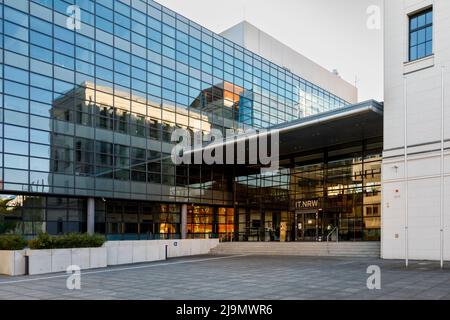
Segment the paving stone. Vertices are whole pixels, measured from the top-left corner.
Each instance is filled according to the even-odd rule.
[[[412,263],[407,270],[400,261],[387,261],[370,258],[290,257],[250,256],[208,260],[208,256],[169,260],[161,267],[157,263],[141,264],[139,269],[115,268],[105,269],[111,272],[91,274],[82,272],[81,285],[82,289],[73,291],[66,289],[66,277],[48,275],[47,279],[32,280],[40,277],[19,277],[15,278],[0,276],[0,299],[149,299],[153,300],[166,299],[192,299],[196,300],[215,299],[233,300],[238,299],[266,300],[273,299],[297,300],[316,299],[351,299],[364,300],[387,299],[441,299],[450,300],[450,270],[440,270],[438,264],[428,264]],[[366,286],[367,277],[366,270],[369,265],[379,265],[382,272],[382,290],[369,290]],[[7,283],[3,284],[1,282],[18,280],[26,282]]]

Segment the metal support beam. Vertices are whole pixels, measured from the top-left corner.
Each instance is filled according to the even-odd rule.
[[[88,198],[87,205],[87,233],[91,235],[95,233],[95,199],[93,198]]]
[[[186,239],[187,237],[187,212],[188,208],[187,204],[183,204],[181,207],[181,237],[182,239]]]

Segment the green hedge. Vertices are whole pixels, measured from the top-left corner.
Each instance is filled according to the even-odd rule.
[[[18,235],[0,235],[0,250],[21,250],[25,248],[27,244],[27,242],[22,236]]]
[[[105,241],[105,237],[97,234],[93,235],[75,233],[58,236],[51,236],[45,233],[41,233],[34,239],[28,242],[30,249],[53,249],[74,248],[78,248],[101,247]]]
[[[76,248],[80,248],[101,247],[105,241],[105,236],[96,234],[92,235],[75,233],[58,236],[51,236],[46,233],[41,233],[34,239],[27,242],[21,235],[0,235],[0,250],[23,250],[27,245],[31,249],[53,249]]]

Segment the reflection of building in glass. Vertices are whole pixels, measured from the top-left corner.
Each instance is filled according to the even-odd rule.
[[[161,106],[153,105],[138,97],[130,96],[126,97],[122,92],[113,92],[111,88],[96,86],[90,83],[84,83],[73,90],[56,99],[53,104],[52,113],[55,126],[54,143],[52,143],[54,157],[52,172],[63,172],[69,168],[67,163],[75,162],[75,175],[110,179],[149,182],[160,181],[159,173],[161,161],[169,156],[172,146],[171,137],[172,131],[177,128],[187,129],[193,132],[201,131],[205,134],[209,133],[211,128],[208,117],[191,110],[183,109],[175,111],[175,107],[166,105],[162,111]],[[76,132],[75,141],[72,136],[64,135],[59,127],[72,127]],[[153,174],[146,176],[147,169]]]
[[[200,110],[204,113],[209,114],[211,122],[220,128],[235,128],[237,123],[246,126],[253,127],[253,101],[254,103],[253,92],[250,90],[246,90],[231,83],[227,82],[223,82],[202,91],[198,99],[195,100],[191,107]]]
[[[86,22],[86,32],[75,32],[59,26],[55,20],[46,20],[34,9],[26,16],[14,2],[2,3],[4,27],[0,32],[3,49],[0,94],[2,113],[0,180],[1,203],[0,232],[22,233],[30,237],[43,230],[54,234],[85,231],[105,233],[111,239],[138,239],[219,237],[225,240],[271,241],[317,240],[324,236],[329,225],[339,225],[342,240],[375,240],[379,238],[381,129],[379,104],[357,105],[355,87],[260,32],[256,49],[248,39],[251,35],[236,38],[230,31],[217,35],[153,1],[135,0],[128,5],[116,1],[113,6],[104,1],[96,3],[96,18]],[[225,134],[226,129],[263,129],[280,127],[280,171],[262,175],[258,165],[174,165],[170,157],[174,144],[171,140],[173,129],[181,128],[206,135],[216,128]],[[58,16],[59,6],[33,2],[33,8],[50,9]],[[372,130],[360,131],[363,123]],[[264,51],[269,46],[273,52]]]
[[[141,97],[127,96],[122,92],[113,92],[111,88],[95,86],[91,83],[84,83],[75,89],[68,92],[56,99],[51,110],[56,126],[72,126],[76,133],[75,137],[55,132],[52,136],[51,150],[53,157],[50,173],[54,185],[62,185],[75,174],[77,180],[83,181],[84,185],[94,186],[104,192],[114,192],[119,183],[128,182],[137,194],[161,196],[161,184],[165,185],[166,190],[187,184],[183,167],[176,168],[183,175],[173,175],[174,166],[169,158],[172,146],[171,137],[172,131],[177,128],[188,129],[193,132],[201,131],[205,134],[209,133],[211,126],[206,115],[199,115],[196,111],[180,110],[175,114],[175,107],[165,105],[163,110],[158,106],[150,105]],[[127,235],[145,234],[150,238],[156,238],[160,234],[179,234],[179,205],[147,205],[143,209],[131,203],[127,206],[117,203],[109,205],[100,202],[96,205],[107,212],[107,234]],[[168,200],[174,200],[173,194],[165,194]],[[100,224],[100,228],[105,232],[105,227]],[[136,214],[144,210],[141,217]],[[130,147],[129,139],[135,147]]]

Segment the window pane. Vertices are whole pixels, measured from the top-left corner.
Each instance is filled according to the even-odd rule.
[[[5,36],[4,39],[5,39],[4,42],[5,49],[25,55],[28,55],[28,43],[12,38]]]
[[[21,39],[25,41],[28,41],[28,30],[15,24],[4,22],[5,35],[6,34],[16,38]]]
[[[5,82],[5,93],[9,93],[13,95],[25,98],[28,98],[28,86],[22,85],[14,82],[6,81]]]
[[[4,104],[5,108],[7,108],[18,111],[28,112],[29,108],[28,109],[29,104],[28,100],[9,96],[4,96]]]
[[[23,84],[28,84],[29,80],[29,76],[28,72],[21,69],[5,66],[4,73],[4,77],[7,79],[19,82]]]
[[[28,171],[12,170],[5,170],[4,173],[4,177],[5,181],[10,182],[20,183],[27,184],[28,182]]]
[[[417,55],[419,59],[425,56],[425,44],[421,44],[418,46],[418,50]]]
[[[28,170],[28,157],[11,155],[5,154],[4,157],[4,163],[5,167]]]
[[[432,32],[433,34],[432,29],[433,27],[431,26],[427,28],[426,31],[426,41],[428,41],[432,40]]]
[[[34,30],[44,33],[48,35],[52,35],[52,31],[53,29],[51,24],[42,20],[32,17],[31,18],[31,28]]]
[[[413,32],[412,34],[411,32],[410,41],[410,46],[414,46],[417,45],[417,38],[418,34],[417,32]]]
[[[8,20],[16,23],[21,25],[25,27],[28,27],[28,16],[25,14],[16,10],[12,9],[8,8],[10,7],[5,7],[4,12],[4,18]]]
[[[50,37],[37,32],[31,31],[30,34],[30,42],[34,44],[48,49],[52,49],[52,38]]]
[[[411,18],[411,22],[410,26],[411,30],[413,30],[417,28],[417,19],[418,21],[417,17],[412,19]]]
[[[426,16],[424,15],[422,15],[418,17],[418,26],[419,28],[424,26],[426,21]]]
[[[426,54],[427,56],[432,54],[432,41],[428,41],[426,44]]]
[[[23,126],[28,126],[28,114],[7,110],[5,110],[4,113],[4,119],[5,123],[13,124]],[[19,138],[21,137],[16,137]]]
[[[411,46],[410,53],[410,60],[412,61],[417,59],[417,46],[413,46],[412,48]]]
[[[4,128],[4,134],[6,138],[18,139],[22,139],[27,140],[28,138],[28,129],[14,126],[5,125]]]
[[[432,24],[433,20],[432,22],[433,18],[433,12],[431,11],[432,12],[428,12],[426,15],[426,24]]]
[[[28,143],[5,139],[4,146],[4,151],[8,153],[20,154],[23,155],[28,154]]]
[[[418,44],[420,44],[424,42],[425,42],[425,33],[426,35],[425,29],[421,29],[423,30],[419,30],[418,33]]]
[[[47,62],[52,63],[52,59],[53,55],[52,51],[47,50],[40,47],[35,46],[31,46],[31,51],[30,53],[32,58],[39,59],[37,60],[42,60]]]

